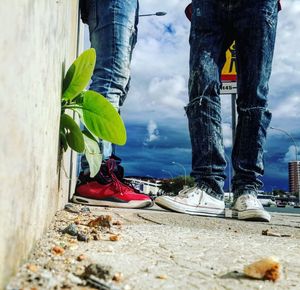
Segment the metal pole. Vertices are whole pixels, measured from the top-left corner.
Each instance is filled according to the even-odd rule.
[[[231,96],[231,100],[232,118],[232,147],[234,146],[236,134],[237,118],[237,110],[236,103],[237,95],[236,93],[232,93]],[[234,168],[232,168],[232,175],[236,174],[235,173]]]
[[[236,132],[237,119],[237,115],[236,102],[237,94],[233,93],[232,95],[231,93],[231,100],[232,116],[232,145],[234,145]]]
[[[229,182],[228,185],[229,189],[228,189],[230,193],[231,191],[231,169],[232,171],[231,166],[231,161],[225,152],[224,153],[225,157],[228,161],[228,178]]]
[[[166,173],[169,174],[172,179],[173,179],[173,176],[171,172],[163,169],[161,171]]]
[[[296,156],[295,157],[297,163],[298,160],[298,152],[297,145],[294,139],[291,134],[290,134],[286,131],[282,129],[278,128],[277,128],[270,126],[270,129],[276,130],[280,131],[284,133],[291,138],[292,141],[294,145],[295,151]]]

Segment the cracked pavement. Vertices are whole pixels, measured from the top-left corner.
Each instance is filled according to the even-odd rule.
[[[272,219],[270,223],[247,222],[237,220],[185,215],[166,211],[155,206],[149,209],[137,210],[91,207],[93,216],[108,215],[122,223],[122,227],[110,230],[120,235],[120,239],[116,241],[111,241],[105,238],[97,241],[81,242],[76,243],[76,247],[65,247],[65,253],[58,258],[45,253],[53,245],[64,238],[58,230],[76,218],[76,213],[61,211],[57,214],[49,230],[34,248],[29,258],[9,284],[7,290],[35,287],[39,289],[96,289],[79,283],[75,278],[67,283],[62,281],[71,273],[77,277],[78,271],[91,263],[98,263],[112,267],[112,273],[122,273],[122,280],[112,285],[121,289],[272,289],[297,289],[300,278],[300,215],[276,214],[272,213]],[[273,282],[246,278],[242,273],[243,267],[257,260],[269,256],[274,256],[278,258],[282,266],[282,274],[280,280]],[[41,282],[37,285],[32,282],[33,278],[28,278],[28,265],[34,263],[38,267],[34,275],[39,275],[39,269],[45,269],[51,272],[60,282]],[[261,233],[265,230],[286,235],[285,237],[267,236]],[[78,262],[75,257],[82,255],[87,257],[84,261]],[[66,268],[66,261],[70,262],[70,266]],[[52,262],[52,267],[46,266]]]

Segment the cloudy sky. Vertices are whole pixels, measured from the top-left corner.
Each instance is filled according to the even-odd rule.
[[[132,79],[131,88],[122,110],[122,115],[127,128],[128,140],[126,146],[118,148],[117,153],[123,160],[126,175],[140,175],[166,178],[184,174],[184,169],[189,175],[191,168],[191,148],[184,107],[188,101],[187,91],[189,48],[188,40],[190,24],[183,12],[190,0],[140,0],[140,14],[164,11],[168,14],[162,17],[140,17],[138,42],[134,51],[132,66]],[[271,126],[284,130],[293,136],[299,147],[300,143],[300,52],[299,48],[300,38],[300,0],[286,0],[282,3],[283,9],[279,15],[277,35],[272,77],[270,82],[269,107],[273,114]],[[287,170],[288,162],[295,159],[295,147],[288,135],[277,130],[269,129],[265,157],[265,175],[262,179],[266,191],[278,188],[288,190],[288,174]],[[231,153],[231,100],[229,94],[222,96],[223,127],[224,141],[226,153],[229,160]],[[226,172],[228,176],[230,166],[230,162]],[[229,184],[225,183],[225,190]]]

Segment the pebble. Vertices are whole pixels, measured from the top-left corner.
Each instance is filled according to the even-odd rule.
[[[37,272],[38,269],[36,265],[34,264],[28,264],[27,267],[27,269],[31,271],[32,272]]]
[[[108,266],[106,266],[94,263],[95,264],[91,264],[86,267],[84,272],[82,276],[84,277],[82,278],[87,278],[92,275],[96,276],[97,278],[106,280],[112,277],[111,276],[112,267]]]
[[[62,248],[58,246],[54,246],[52,249],[52,253],[57,254],[55,255],[60,255],[64,254],[64,251],[66,251]]]
[[[78,242],[79,241],[87,242],[88,241],[88,237],[85,235],[81,233],[78,233],[77,238]]]
[[[87,207],[83,207],[79,210],[83,213],[88,213],[86,212],[90,213],[92,211]]]
[[[72,236],[77,236],[78,234],[78,230],[77,226],[73,223],[72,223],[62,230],[63,235],[64,234],[68,234]]]
[[[110,235],[109,239],[111,240],[109,241],[118,241],[122,238],[118,235],[113,234],[115,235]]]
[[[74,205],[70,204],[66,204],[64,208],[66,211],[73,213],[79,213],[79,211]]]
[[[112,279],[114,281],[118,283],[122,281],[123,281],[124,277],[123,273],[120,272],[116,272],[118,273],[115,273]]]
[[[86,256],[83,254],[82,254],[77,257],[77,261],[82,261],[86,259]]]

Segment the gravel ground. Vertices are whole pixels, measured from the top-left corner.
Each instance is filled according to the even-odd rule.
[[[78,205],[68,204],[65,209],[57,213],[50,227],[41,240],[37,242],[28,259],[8,284],[6,290],[71,289],[178,289],[297,289],[300,277],[300,215],[284,215],[274,214],[271,223],[242,222],[237,220],[199,217],[163,211],[156,207],[146,210],[129,210],[108,208],[84,207]],[[277,282],[249,279],[243,273],[243,267],[253,262],[267,256],[276,256],[282,265],[281,277]]]

